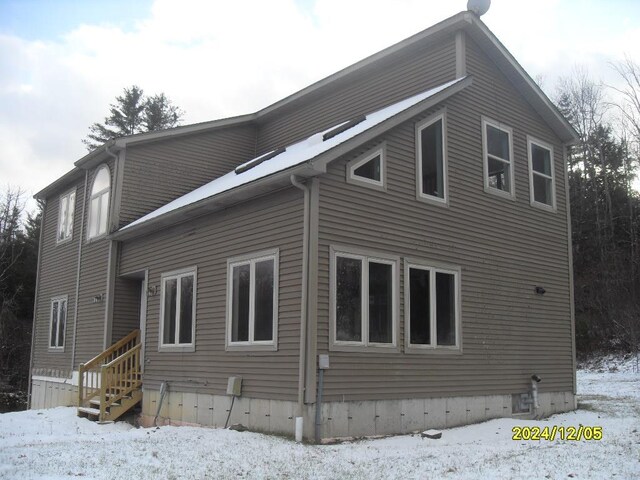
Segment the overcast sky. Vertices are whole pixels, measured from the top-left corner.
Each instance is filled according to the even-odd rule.
[[[104,120],[109,103],[126,87],[136,83],[149,94],[163,92],[185,111],[184,124],[253,112],[324,77],[466,8],[467,0],[226,0],[0,0],[0,186],[21,186],[30,196],[73,167],[73,163],[87,152],[81,143],[91,123]],[[553,93],[558,77],[569,75],[576,65],[585,66],[594,77],[613,84],[616,80],[608,64],[627,55],[640,62],[640,1],[634,0],[494,0],[483,20],[534,79],[541,77],[547,93]]]

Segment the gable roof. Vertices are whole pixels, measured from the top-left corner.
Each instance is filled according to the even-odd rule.
[[[330,88],[337,82],[357,73],[370,66],[384,60],[402,50],[426,43],[436,41],[459,30],[465,31],[496,64],[560,138],[563,142],[572,143],[578,139],[577,134],[573,128],[557,109],[552,102],[504,46],[475,13],[463,11],[440,22],[416,34],[335,73],[254,113],[177,127],[169,129],[120,137],[109,142],[117,149],[131,144],[161,140],[168,137],[185,135],[239,125],[255,123],[277,114],[281,109],[292,106],[313,94],[319,94],[325,89]],[[107,157],[102,147],[91,152],[74,164],[79,167],[92,166]]]
[[[289,185],[291,174],[309,178],[325,172],[328,163],[427,109],[437,104],[471,84],[472,77],[463,77],[415,95],[371,113],[354,121],[344,122],[328,129],[314,134],[302,141],[293,144],[284,149],[269,152],[250,160],[232,171],[186,194],[127,225],[111,236],[115,239],[129,238],[226,207],[232,202],[237,202],[250,197],[255,197],[256,190],[252,188],[249,196],[233,195],[235,190],[260,183],[262,193]]]

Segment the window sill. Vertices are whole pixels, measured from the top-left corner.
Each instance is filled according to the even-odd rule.
[[[532,207],[549,212],[553,213],[557,213],[557,209],[555,206],[542,203],[535,201],[531,201],[530,203]]]
[[[389,344],[388,346],[380,344],[368,345],[363,345],[335,343],[331,343],[328,350],[337,352],[366,353],[400,353],[400,349],[397,345]]]
[[[462,355],[462,347],[433,347],[410,345],[406,345],[404,352],[405,354],[416,355]]]
[[[446,196],[443,198],[425,194],[418,192],[416,196],[416,199],[421,202],[441,207],[448,208],[449,204],[448,197]]]
[[[186,353],[190,353],[195,352],[195,344],[189,345],[160,345],[158,349],[159,352],[171,352]]]
[[[230,352],[237,351],[235,352],[268,351],[272,351],[274,352],[278,350],[276,343],[268,344],[262,344],[240,343],[227,343],[225,346],[225,350]]]
[[[353,176],[347,176],[347,180],[346,180],[348,184],[355,185],[375,190],[382,192],[386,192],[387,190],[386,186],[383,182],[379,182],[371,180],[369,181],[366,179]]]
[[[48,352],[53,353],[64,353],[65,350],[64,347],[48,347]]]
[[[85,242],[86,244],[90,244],[102,240],[106,239],[108,236],[108,234],[106,233],[93,237],[87,237],[86,241]]]
[[[487,186],[485,186],[484,189],[485,193],[486,193],[509,200],[513,201],[517,200],[516,199],[515,193],[511,193],[506,191]]]
[[[73,236],[60,240],[56,240],[56,246],[61,245],[69,244],[72,243],[73,237]]]

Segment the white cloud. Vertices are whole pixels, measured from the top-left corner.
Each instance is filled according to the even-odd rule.
[[[423,29],[467,7],[465,0],[438,2],[419,0],[316,0],[307,11],[293,0],[241,1],[156,0],[149,15],[128,31],[109,25],[81,25],[55,41],[28,41],[0,34],[0,151],[0,183],[20,184],[32,194],[72,168],[73,162],[87,153],[80,142],[92,122],[103,120],[108,106],[124,87],[137,84],[150,93],[164,92],[188,113],[184,120],[189,123],[252,112]],[[602,71],[607,60],[621,57],[625,51],[640,59],[640,28],[631,21],[608,27],[607,35],[595,35],[582,30],[585,24],[596,25],[596,18],[581,19],[579,11],[569,18],[567,2],[540,0],[528,10],[523,10],[523,2],[495,0],[484,20],[533,77],[540,73],[552,83],[559,74],[568,74],[575,63],[585,63]]]

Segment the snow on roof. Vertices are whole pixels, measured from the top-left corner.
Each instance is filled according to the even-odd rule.
[[[257,180],[288,169],[309,161],[354,137],[457,83],[463,79],[462,77],[408,98],[367,115],[364,120],[324,141],[323,136],[350,122],[343,122],[311,136],[304,140],[289,146],[280,153],[260,162],[259,160],[270,155],[273,151],[259,156],[244,163],[238,168],[188,193],[123,227],[121,231],[184,207]],[[255,166],[247,169],[242,168],[255,162]]]

